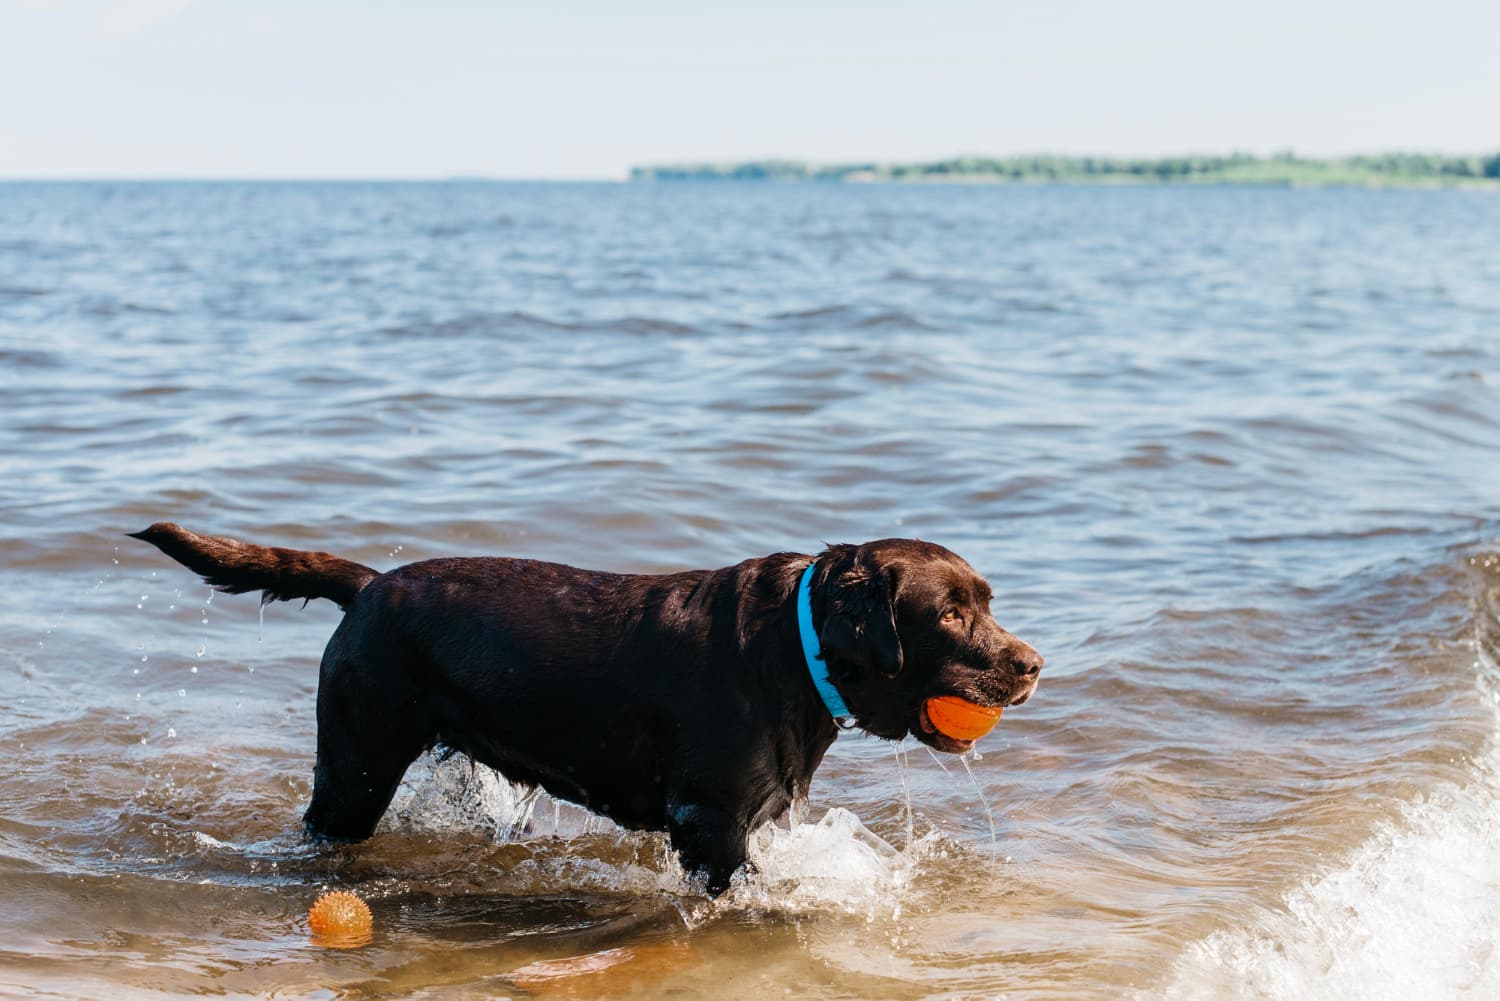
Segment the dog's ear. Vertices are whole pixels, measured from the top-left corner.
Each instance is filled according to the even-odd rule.
[[[891,581],[886,570],[857,563],[831,576],[825,582],[825,619],[819,635],[820,645],[825,657],[833,656],[888,677],[895,677],[903,666],[903,653],[895,623]]]

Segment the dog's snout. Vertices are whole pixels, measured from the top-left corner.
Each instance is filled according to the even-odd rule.
[[[1012,657],[1015,670],[1018,675],[1025,678],[1035,677],[1039,674],[1045,659],[1033,648],[1024,645]]]

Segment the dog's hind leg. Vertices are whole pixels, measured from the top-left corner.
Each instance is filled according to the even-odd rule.
[[[405,675],[393,661],[395,650],[376,651],[373,644],[360,644],[359,660],[350,659],[337,632],[324,654],[317,699],[317,753],[312,800],[304,816],[304,825],[310,836],[354,842],[369,837],[388,806],[408,766],[433,740],[436,732],[415,689],[396,680]]]

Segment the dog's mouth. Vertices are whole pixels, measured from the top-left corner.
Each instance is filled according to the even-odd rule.
[[[941,751],[958,754],[966,753],[974,748],[976,740],[962,740],[950,737],[938,731],[928,715],[925,701],[918,706],[916,717],[916,726],[910,731],[921,742]]]

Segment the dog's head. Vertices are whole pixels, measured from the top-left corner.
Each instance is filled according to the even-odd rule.
[[[887,739],[900,739],[909,733],[933,748],[956,753],[968,750],[974,743],[947,737],[934,729],[922,709],[928,698],[952,694],[990,708],[1023,704],[1035,689],[1043,659],[1032,647],[1004,630],[990,613],[991,587],[967,562],[942,546],[916,540],[888,539],[855,546],[832,546],[820,557],[822,612],[819,641],[830,675],[862,730]]]

